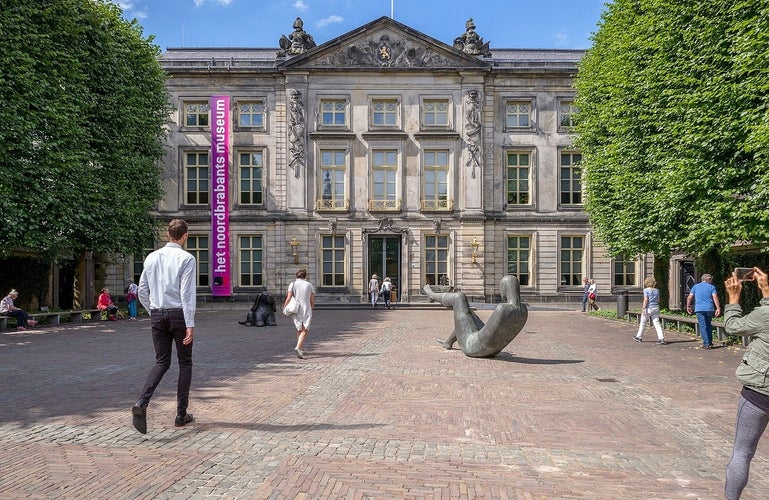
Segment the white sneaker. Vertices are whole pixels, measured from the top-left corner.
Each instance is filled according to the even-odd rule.
[[[294,349],[294,350],[298,359],[304,359],[304,353],[301,349],[297,348]]]

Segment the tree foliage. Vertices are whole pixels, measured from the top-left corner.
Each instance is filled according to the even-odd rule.
[[[607,6],[576,78],[577,103],[580,110],[577,126],[586,190],[586,208],[596,231],[612,254],[666,253],[674,249],[697,255],[711,251],[728,254],[734,242],[749,241],[760,246],[769,242],[769,79],[769,2],[746,0],[616,0]]]
[[[158,163],[169,106],[165,86],[166,77],[158,61],[159,50],[136,23],[123,20],[118,7],[103,0],[0,0],[0,110],[0,166],[0,252],[9,253],[22,248],[51,256],[88,249],[106,252],[140,250],[154,235],[157,226],[150,212],[162,195]]]

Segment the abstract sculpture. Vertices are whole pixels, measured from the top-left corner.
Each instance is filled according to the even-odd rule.
[[[260,327],[277,325],[275,315],[276,309],[275,300],[272,294],[267,291],[257,293],[253,306],[247,315],[247,319],[243,322],[238,323],[245,326],[255,326]]]
[[[506,275],[500,280],[500,291],[504,301],[497,306],[485,324],[470,307],[466,295],[462,292],[456,292],[436,293],[427,285],[422,289],[430,299],[454,310],[454,330],[445,341],[438,339],[438,343],[450,350],[456,341],[466,356],[473,357],[493,357],[504,349],[518,334],[526,323],[528,316],[528,311],[526,305],[520,302],[520,285],[516,276]]]

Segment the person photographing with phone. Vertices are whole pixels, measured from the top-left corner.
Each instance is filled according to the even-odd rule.
[[[748,482],[750,463],[756,451],[758,443],[769,421],[769,379],[766,374],[769,363],[769,276],[758,268],[749,268],[753,273],[742,272],[739,267],[725,282],[727,301],[724,312],[725,331],[730,335],[750,335],[750,341],[736,372],[736,377],[743,385],[737,411],[733,452],[726,470],[725,496],[730,500],[739,499]],[[744,281],[755,280],[762,297],[758,306],[745,316],[742,315],[742,308],[739,301]]]

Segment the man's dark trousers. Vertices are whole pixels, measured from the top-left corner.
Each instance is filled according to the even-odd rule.
[[[158,385],[171,365],[172,346],[175,342],[179,366],[179,375],[177,389],[177,414],[184,415],[188,407],[192,373],[192,343],[184,346],[183,341],[186,335],[186,326],[182,309],[177,309],[151,310],[151,325],[154,347],[156,355],[156,362],[148,376],[140,399],[146,403],[148,403]]]

